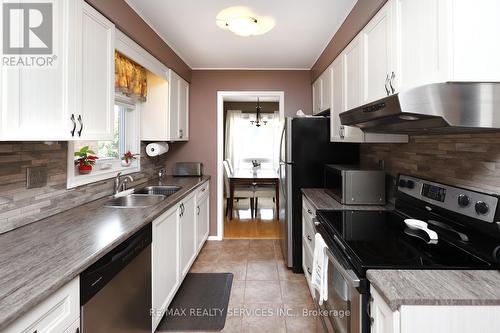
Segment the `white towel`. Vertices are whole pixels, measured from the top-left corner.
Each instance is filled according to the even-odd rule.
[[[313,259],[313,270],[311,280],[312,287],[318,291],[319,295],[319,300],[318,298],[319,305],[322,305],[328,298],[327,276],[328,274],[328,258],[326,254],[326,249],[328,248],[322,237],[319,233],[315,233],[315,245]]]

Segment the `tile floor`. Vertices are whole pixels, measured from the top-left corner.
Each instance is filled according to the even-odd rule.
[[[301,333],[316,332],[316,321],[314,317],[303,316],[303,310],[314,309],[313,301],[303,274],[295,274],[286,268],[279,247],[279,243],[275,240],[239,240],[211,241],[207,242],[192,267],[190,272],[230,272],[234,274],[234,278],[231,292],[228,315],[225,328],[222,332],[239,333],[286,333]]]

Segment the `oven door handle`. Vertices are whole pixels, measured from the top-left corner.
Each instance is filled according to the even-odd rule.
[[[340,263],[334,256],[330,249],[327,249],[326,253],[330,261],[331,261],[333,265],[333,269],[335,269],[345,278],[347,283],[352,287],[357,289],[360,285],[360,280],[354,272],[354,271],[349,269],[345,269]]]

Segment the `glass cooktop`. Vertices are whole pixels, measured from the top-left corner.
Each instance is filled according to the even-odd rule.
[[[327,235],[325,241],[332,243],[334,234],[338,241],[343,245],[337,248],[345,247],[343,251],[349,260],[363,275],[367,269],[487,269],[492,267],[489,263],[470,253],[441,237],[436,243],[430,243],[430,239],[426,232],[409,229],[404,222],[405,217],[394,211],[318,211],[318,218]],[[430,226],[428,227],[434,230],[439,234],[439,230]]]

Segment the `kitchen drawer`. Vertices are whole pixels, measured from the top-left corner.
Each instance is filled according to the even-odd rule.
[[[311,249],[314,249],[315,243],[315,230],[313,225],[313,221],[307,216],[307,212],[303,211],[302,223],[303,235],[304,242],[306,242]]]
[[[80,318],[79,318],[63,333],[80,333]]]
[[[310,202],[305,196],[302,196],[303,200],[303,210],[306,212],[310,219],[316,217],[316,210]]]
[[[3,333],[31,333],[35,332],[42,333],[57,333],[64,332],[68,329],[72,328],[72,325],[78,320],[80,311],[79,302],[79,277],[77,277],[50,296],[45,300],[16,321],[7,328]]]
[[[209,182],[207,181],[204,183],[198,188],[197,193],[198,198],[202,198],[207,195],[209,194]]]

